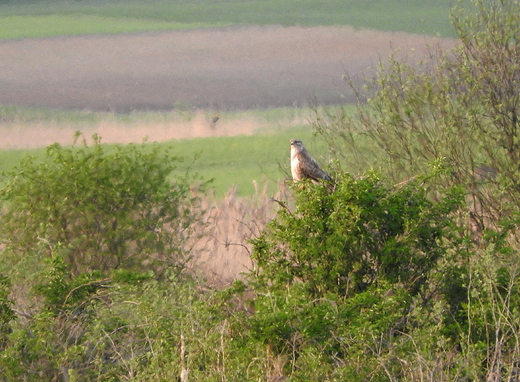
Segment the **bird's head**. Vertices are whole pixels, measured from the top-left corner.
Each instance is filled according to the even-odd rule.
[[[290,142],[291,146],[299,151],[303,149],[304,148],[303,143],[300,139],[292,139]]]

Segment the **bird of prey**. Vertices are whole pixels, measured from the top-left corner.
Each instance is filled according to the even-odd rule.
[[[311,179],[313,183],[318,183],[320,179],[329,181],[333,180],[326,172],[321,169],[315,159],[312,158],[304,146],[301,140],[297,139],[293,139],[290,141],[291,145],[291,172],[294,181],[299,181],[306,178]]]

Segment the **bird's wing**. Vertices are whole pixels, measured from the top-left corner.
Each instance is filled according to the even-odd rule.
[[[320,168],[316,160],[308,155],[304,155],[300,160],[299,163],[301,167],[300,168],[303,177],[306,177],[316,181],[320,179],[331,180],[331,177],[324,171]]]

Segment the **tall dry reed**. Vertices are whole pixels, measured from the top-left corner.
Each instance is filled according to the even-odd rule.
[[[261,185],[254,181],[255,193],[250,197],[237,197],[237,187],[230,188],[223,199],[218,199],[213,195],[201,195],[201,207],[204,212],[197,237],[196,242],[191,245],[192,258],[190,264],[190,269],[203,276],[211,286],[225,285],[243,277],[243,273],[252,269],[251,253],[252,247],[249,243],[249,239],[258,236],[275,215],[278,204],[274,200],[288,200],[290,194],[284,182],[279,182],[275,195],[270,195],[268,181]]]

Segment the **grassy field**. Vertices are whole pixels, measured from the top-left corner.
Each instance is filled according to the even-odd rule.
[[[184,158],[177,168],[178,174],[183,174],[189,168],[191,172],[199,174],[204,180],[214,179],[212,186],[218,198],[222,197],[232,186],[238,186],[237,195],[242,196],[252,195],[256,189],[254,183],[261,185],[266,181],[274,188],[276,182],[289,176],[289,141],[293,138],[300,138],[322,165],[326,165],[328,158],[327,148],[324,142],[313,136],[311,125],[304,121],[312,116],[310,109],[281,108],[266,110],[253,110],[238,112],[229,112],[221,115],[225,122],[231,125],[244,123],[246,121],[254,122],[253,126],[261,126],[254,135],[219,136],[168,140],[157,144],[172,150],[175,156]],[[94,113],[67,111],[59,112],[42,108],[3,107],[0,111],[0,117],[4,122],[4,132],[9,129],[28,128],[35,125],[42,129],[55,129],[72,141],[73,131],[64,127],[73,126],[87,135],[90,129],[101,124],[108,124],[129,132],[141,131],[141,126],[156,126],[160,124],[178,125],[193,122],[198,116],[192,111],[169,113],[140,113],[126,114]],[[0,171],[11,171],[26,154],[41,157],[45,154],[44,148],[32,149],[8,149],[0,150]],[[103,139],[103,132],[99,131],[100,135]],[[26,133],[26,142],[30,139]]]
[[[290,138],[301,138],[306,144],[323,166],[327,164],[327,150],[325,144],[317,138],[312,137],[312,132],[309,127],[300,127],[269,134],[257,134],[253,136],[220,137],[210,138],[199,138],[188,140],[174,141],[164,144],[173,149],[173,153],[178,153],[185,158],[184,165],[179,167],[179,171],[190,165],[190,159],[200,153],[200,158],[193,163],[192,170],[199,174],[205,179],[214,179],[215,196],[220,197],[234,184],[238,187],[237,193],[239,196],[252,195],[255,190],[254,181],[261,187],[266,180],[273,189],[278,181],[290,178],[289,163]]]
[[[266,180],[273,188],[278,181],[287,177],[289,173],[289,140],[296,137],[300,138],[305,141],[314,154],[325,166],[327,152],[324,144],[319,139],[312,137],[312,133],[309,127],[301,127],[288,129],[277,133],[259,134],[252,136],[212,137],[177,140],[159,144],[166,148],[170,148],[175,155],[184,159],[177,165],[177,174],[182,175],[189,168],[191,172],[199,175],[205,180],[213,179],[212,186],[217,197],[221,197],[233,186],[238,186],[237,195],[242,196],[252,195],[255,190],[254,182],[261,186]],[[43,157],[45,149],[34,149],[30,150],[0,150],[0,171],[11,171],[20,161],[24,156],[31,155],[37,157]]]
[[[153,31],[195,29],[202,28],[210,26],[215,27],[228,25],[223,23],[202,23],[198,22],[188,23],[182,23],[167,21],[125,17],[109,17],[87,14],[53,14],[51,15],[20,15],[0,17],[1,22],[0,27],[0,39],[14,39],[32,37],[49,37],[65,35],[109,34],[113,34]]]
[[[449,20],[450,0],[439,1],[417,0],[412,2],[403,0],[385,0],[374,2],[368,2],[364,0],[328,0],[243,1],[183,0],[179,1],[153,0],[148,1],[126,0],[83,0],[79,1],[61,0],[51,1],[9,1],[5,4],[0,4],[0,39],[107,33],[123,33],[156,30],[227,26],[228,25],[265,25],[272,24],[310,26],[325,25],[348,25],[356,27],[390,31],[400,31],[445,36],[454,36]]]

